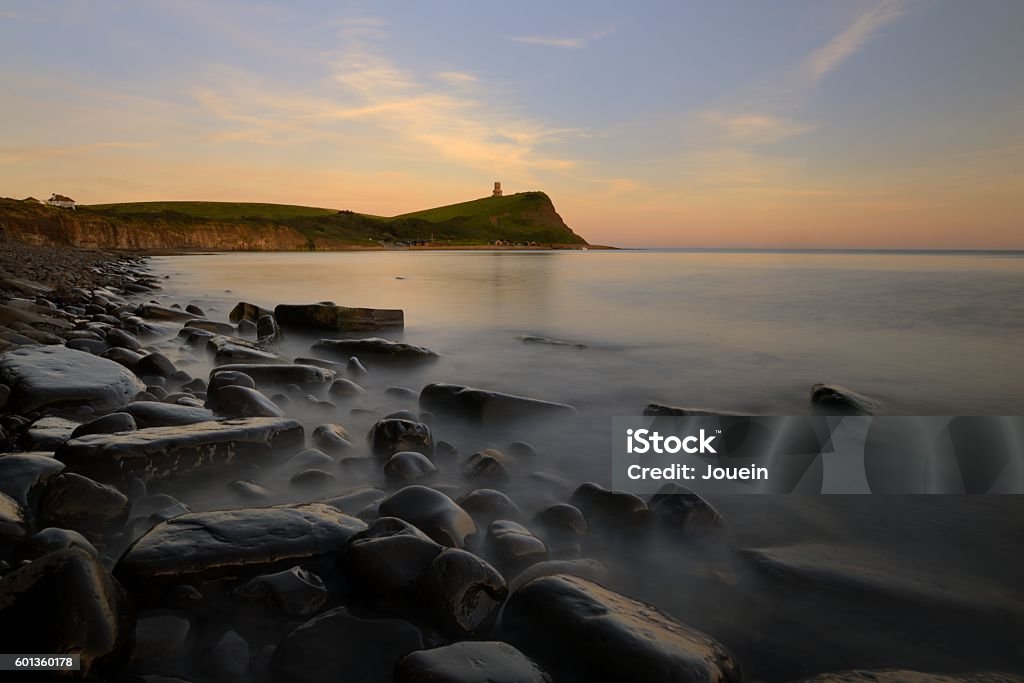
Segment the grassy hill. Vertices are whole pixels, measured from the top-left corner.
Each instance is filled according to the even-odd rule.
[[[427,241],[442,245],[467,245],[490,244],[496,241],[547,244],[587,244],[565,224],[544,192],[526,192],[496,198],[491,197],[390,217],[382,217],[324,208],[256,203],[200,202],[144,202],[79,206],[77,216],[128,225],[154,222],[179,230],[193,226],[199,229],[208,223],[265,230],[272,227],[292,229],[306,240],[308,248],[330,248],[343,246]]]

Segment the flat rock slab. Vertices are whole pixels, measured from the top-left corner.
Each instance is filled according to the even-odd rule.
[[[116,566],[114,575],[128,586],[146,589],[180,583],[201,582],[220,578],[272,572],[289,568],[303,562],[325,558],[339,552],[352,536],[366,528],[365,523],[321,502],[292,505],[192,513],[188,513],[160,523],[130,546]]]
[[[586,674],[585,680],[600,683],[618,681],[644,681],[648,683],[738,683],[743,679],[739,667],[725,648],[708,635],[675,621],[652,606],[614,592],[582,578],[566,575],[555,575],[534,579],[517,590],[506,605],[502,624],[518,645],[556,667],[567,666]]]
[[[215,335],[207,340],[207,349],[214,354],[215,361],[219,364],[242,363],[283,363],[287,362],[277,354],[260,348],[257,344],[239,338],[222,335]]]
[[[566,417],[574,416],[577,411],[570,405],[452,384],[434,383],[423,388],[420,394],[420,407],[425,410],[456,416],[472,422],[492,423],[500,423],[513,420]]]
[[[185,310],[162,306],[154,304],[144,304],[139,307],[137,314],[143,318],[186,323],[195,318],[195,315]]]
[[[124,482],[133,476],[148,482],[162,480],[197,470],[218,468],[240,461],[267,459],[275,450],[299,447],[304,443],[304,432],[300,423],[291,419],[259,417],[205,422],[180,426],[158,427],[122,433],[85,435],[65,443],[55,452],[55,457],[73,471],[100,481]]]
[[[404,328],[404,311],[396,309],[353,308],[328,304],[312,304],[294,305],[282,304],[275,307],[274,316],[278,324],[283,327],[314,328],[341,331],[370,331],[389,328]]]
[[[322,339],[314,343],[310,349],[315,353],[322,353],[347,358],[353,356],[404,362],[417,362],[430,361],[438,358],[438,354],[427,348],[373,337],[362,339]]]
[[[132,400],[136,394],[145,389],[144,383],[125,367],[113,361],[62,346],[53,346],[19,348],[0,355],[0,381],[12,389],[10,405],[22,412],[45,409],[63,409],[86,405],[99,412],[117,411]]]
[[[551,683],[551,677],[521,652],[507,643],[495,641],[478,642],[460,642],[441,647],[413,652],[401,659],[395,667],[394,683],[476,683],[483,680],[489,683]]]
[[[186,425],[214,421],[219,419],[211,410],[204,408],[151,401],[137,401],[126,406],[123,412],[127,413],[133,417],[138,429]]]

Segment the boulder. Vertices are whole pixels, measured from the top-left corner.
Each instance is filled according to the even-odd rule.
[[[369,331],[393,328],[402,328],[404,324],[404,314],[402,310],[392,309],[350,308],[326,303],[295,305],[282,304],[275,307],[274,316],[278,323],[283,327],[322,329],[337,331]]]
[[[312,434],[312,441],[315,446],[325,452],[334,455],[341,454],[352,449],[351,434],[343,427],[336,424],[329,423],[318,425],[314,430]]]
[[[211,371],[210,376],[211,391],[213,386],[215,377],[222,372],[239,372],[248,375],[258,387],[283,387],[290,384],[303,385],[321,385],[334,379],[334,373],[330,370],[310,365],[290,364],[231,364],[218,367]]]
[[[296,566],[277,573],[258,576],[235,588],[234,594],[244,600],[274,605],[288,616],[308,618],[317,612],[328,601],[329,595],[322,579],[315,574],[300,567]]]
[[[254,343],[239,338],[220,335],[215,335],[206,340],[207,349],[214,355],[215,362],[219,365],[236,364],[266,364],[287,363],[278,354],[262,349]]]
[[[354,588],[359,599],[376,607],[389,606],[407,610],[416,599],[417,582],[444,548],[412,525],[397,518],[382,516],[376,520],[364,531],[354,536],[342,555],[341,564],[345,575]]]
[[[315,353],[338,357],[352,357],[357,355],[361,358],[368,358],[378,361],[386,361],[408,363],[431,361],[438,359],[438,354],[431,350],[424,347],[374,337],[374,338],[340,339],[321,339],[312,345],[311,350]]]
[[[522,511],[505,493],[492,489],[483,488],[472,491],[461,498],[457,502],[474,520],[481,527],[486,527],[494,520],[500,519],[516,521],[522,519]]]
[[[673,484],[666,484],[649,500],[649,506],[660,525],[673,532],[689,535],[701,533],[724,527],[724,521],[718,512],[705,500],[697,494],[684,487]]]
[[[138,428],[134,418],[131,414],[124,412],[116,412],[104,416],[78,426],[71,434],[71,438],[76,438],[90,434],[109,434],[117,432],[132,431]]]
[[[149,319],[183,323],[196,317],[191,313],[181,309],[162,306],[157,304],[143,304],[138,307],[137,315],[145,319]]]
[[[138,429],[187,425],[218,420],[217,416],[209,409],[175,404],[150,401],[139,401],[127,404],[122,414],[126,414],[133,418],[134,422]]]
[[[500,452],[493,449],[485,449],[470,456],[463,465],[463,475],[468,479],[491,482],[497,485],[508,480],[510,476],[504,464],[505,458]]]
[[[235,323],[245,320],[255,323],[261,317],[265,315],[273,315],[272,311],[247,302],[240,302],[229,312],[229,318],[230,322]]]
[[[547,418],[571,417],[577,413],[574,407],[568,405],[452,384],[434,383],[424,387],[420,394],[420,408],[440,414],[455,416],[472,422],[502,424],[506,424],[510,421]]]
[[[258,417],[226,420],[222,422],[206,422],[180,426],[149,428],[127,433],[86,435],[67,442],[57,450],[55,457],[72,471],[103,481],[124,481],[136,476],[146,482],[176,477],[191,471],[221,467],[238,462],[256,461],[267,458],[276,451],[296,447],[304,442],[302,425],[293,419]]]
[[[429,456],[433,451],[433,441],[429,427],[422,423],[404,419],[390,418],[385,418],[376,422],[371,429],[367,437],[373,452],[379,457],[389,457],[393,454],[400,451],[412,451],[422,453]]]
[[[335,465],[335,460],[325,452],[316,448],[307,448],[296,453],[288,459],[286,465],[292,469],[321,468],[330,467]]]
[[[383,465],[383,472],[388,479],[400,482],[412,481],[429,477],[437,473],[437,467],[425,456],[419,453],[410,451],[401,451],[392,455]]]
[[[0,380],[11,388],[10,407],[21,412],[47,409],[66,409],[85,405],[99,412],[117,411],[131,401],[136,394],[144,390],[145,386],[138,377],[123,366],[113,361],[62,346],[21,347],[0,355]]]
[[[579,486],[573,494],[569,502],[583,513],[592,527],[615,531],[635,531],[648,528],[652,520],[652,514],[648,506],[640,497],[630,493],[605,489],[596,483],[588,482]]]
[[[121,365],[134,373],[139,362],[142,358],[144,354],[128,349],[114,347],[103,353],[101,357]]]
[[[496,641],[460,642],[437,648],[412,652],[399,660],[395,668],[394,683],[478,683],[482,681],[489,683],[551,683],[552,679],[532,660],[508,643]],[[621,678],[622,681],[643,680],[636,678]]]
[[[261,342],[272,343],[279,341],[282,337],[281,331],[275,319],[272,315],[262,315],[257,322],[257,337]]]
[[[328,392],[331,399],[344,399],[364,395],[368,392],[351,380],[343,378],[334,380]]]
[[[275,650],[270,662],[270,669],[276,680],[292,683],[317,683],[328,680],[342,680],[365,683],[390,683],[396,661],[408,653],[423,647],[422,637],[418,629],[408,622],[398,619],[370,619],[354,615],[345,607],[339,607],[313,618],[295,629],[283,638]]]
[[[184,327],[204,330],[219,335],[233,335],[235,332],[235,328],[232,324],[201,318],[194,318],[185,322]]]
[[[30,525],[27,518],[26,509],[10,496],[0,490],[0,547],[5,549],[11,545],[21,540],[30,533]]]
[[[456,639],[486,637],[493,629],[508,592],[505,580],[497,570],[485,561],[470,552],[449,548],[438,554],[418,580],[419,602],[431,623],[449,636]]]
[[[48,482],[40,497],[38,508],[38,518],[42,524],[77,531],[93,539],[120,529],[128,518],[130,505],[127,497],[117,489],[71,472],[65,472],[54,477]]]
[[[355,534],[367,527],[364,523],[324,504],[309,503],[271,507],[188,513],[158,524],[127,549],[115,568],[115,575],[135,591],[166,587],[177,583],[202,582],[227,576],[238,577],[284,570],[304,562],[330,557],[338,553]]]
[[[137,364],[134,370],[137,375],[141,377],[158,377],[165,378],[169,377],[176,372],[175,366],[164,354],[157,352],[153,352],[141,358]]]
[[[708,635],[675,621],[652,606],[619,594],[579,577],[563,575],[535,578],[514,592],[505,607],[503,625],[512,642],[538,656],[542,662],[564,665],[594,683],[633,680],[649,683],[704,683],[710,681],[721,683],[740,683],[742,676],[738,665],[724,647]]]
[[[0,455],[0,492],[7,495],[23,508],[33,508],[40,494],[50,480],[64,469],[64,464],[56,460],[48,453],[14,453]]]
[[[55,551],[71,548],[77,548],[84,551],[95,559],[99,557],[98,551],[84,536],[73,530],[50,527],[38,532],[18,545],[14,554],[16,559],[20,561],[25,560],[31,561]]]
[[[214,394],[218,412],[231,417],[276,417],[281,418],[285,416],[284,411],[267,397],[256,389],[235,385],[219,387]]]
[[[530,565],[547,559],[548,551],[545,543],[520,524],[507,520],[495,520],[488,526],[485,545],[488,554],[497,565],[513,575]]]
[[[104,334],[106,343],[111,347],[124,349],[132,351],[137,351],[142,348],[141,342],[132,334],[122,329],[116,328],[109,328]]]
[[[327,471],[316,468],[311,468],[298,472],[293,475],[289,481],[290,485],[297,488],[312,489],[323,488],[332,484],[336,481],[335,475]]]
[[[4,633],[4,648],[12,652],[80,655],[81,677],[111,678],[127,659],[134,645],[135,617],[129,600],[123,589],[89,553],[76,547],[50,553],[0,578],[0,632]]]
[[[448,547],[463,548],[468,537],[478,530],[471,516],[449,497],[440,491],[418,485],[412,485],[401,489],[380,502],[380,515],[399,518],[415,526],[436,542]]]
[[[58,446],[69,439],[80,423],[53,416],[39,419],[32,423],[27,431],[21,438],[21,445],[24,450],[33,451],[53,451]]]
[[[552,576],[557,574],[576,576],[597,584],[605,584],[608,579],[608,570],[599,560],[578,558],[575,559],[549,560],[530,565],[517,575],[510,582],[510,591],[513,592],[533,580],[545,576]]]

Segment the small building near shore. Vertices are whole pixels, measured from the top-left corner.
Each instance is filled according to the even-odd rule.
[[[503,193],[500,182],[496,181],[494,184],[494,188],[493,190],[492,197],[502,197]]]
[[[31,203],[42,204],[43,202],[32,196],[29,196],[20,201],[27,203]]]
[[[46,203],[54,207],[75,209],[76,205],[75,201],[69,197],[54,193]]]

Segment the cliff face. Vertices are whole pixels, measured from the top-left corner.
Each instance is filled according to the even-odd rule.
[[[144,220],[124,218],[112,219],[88,215],[84,212],[45,207],[21,207],[29,210],[8,211],[7,199],[0,202],[0,231],[4,240],[39,246],[74,246],[87,248],[129,250],[166,250],[189,249],[232,250],[303,250],[309,248],[309,242],[304,236],[290,227],[277,225],[255,225],[210,221],[185,224],[156,217]]]

